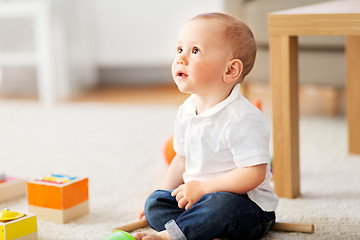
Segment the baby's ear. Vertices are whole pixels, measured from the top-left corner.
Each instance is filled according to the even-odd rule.
[[[231,83],[237,80],[240,76],[243,70],[243,64],[241,60],[239,59],[234,59],[230,61],[229,61],[227,65],[226,71],[224,75],[224,82],[227,83]]]

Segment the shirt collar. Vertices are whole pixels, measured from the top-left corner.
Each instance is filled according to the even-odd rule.
[[[190,96],[189,101],[190,101],[190,105],[188,109],[187,113],[191,115],[195,115],[201,117],[206,117],[211,116],[218,112],[222,109],[228,105],[236,99],[241,95],[240,90],[240,82],[233,87],[233,88],[229,96],[224,100],[217,104],[211,108],[197,115],[196,112],[196,107],[195,103],[194,98],[193,96]]]

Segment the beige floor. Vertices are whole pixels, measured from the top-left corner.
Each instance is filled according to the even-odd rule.
[[[49,111],[42,108],[36,102],[22,101],[0,101],[0,169],[8,174],[30,179],[55,172],[89,177],[89,193],[90,213],[66,224],[57,224],[39,219],[37,221],[39,240],[99,240],[111,234],[111,229],[136,219],[149,192],[161,185],[167,167],[162,152],[165,141],[173,132],[173,126],[177,111],[177,107],[173,105],[114,104],[83,102],[60,104]],[[272,231],[263,240],[344,240],[360,240],[360,226],[359,181],[360,157],[347,155],[347,130],[345,117],[300,117],[301,195],[295,199],[281,198],[277,211],[277,221],[308,223],[316,224],[314,234],[278,232]],[[7,207],[26,212],[28,208],[27,197],[22,197],[0,203],[0,209]]]

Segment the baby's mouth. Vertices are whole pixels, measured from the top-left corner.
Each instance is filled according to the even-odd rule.
[[[186,79],[184,78],[188,77],[188,75],[182,72],[178,72],[177,75],[178,78],[181,79]]]

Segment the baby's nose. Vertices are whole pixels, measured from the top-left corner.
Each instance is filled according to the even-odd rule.
[[[177,59],[177,64],[182,64],[186,65],[187,63],[186,59],[182,56],[178,56]]]

